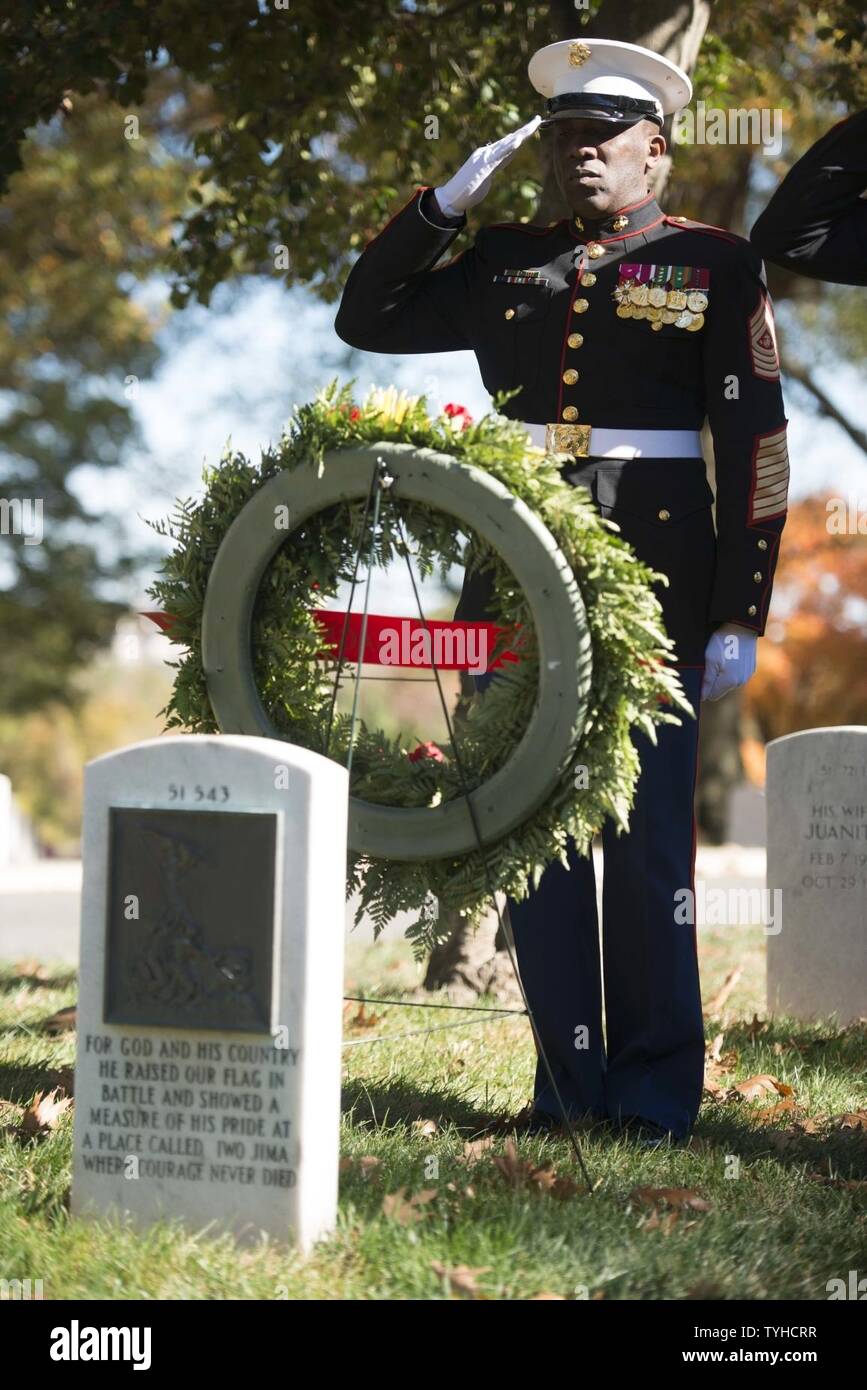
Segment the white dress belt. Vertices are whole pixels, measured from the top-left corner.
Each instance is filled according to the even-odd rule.
[[[581,456],[625,459],[644,457],[671,458],[703,458],[700,431],[684,429],[619,429],[591,427],[587,448],[581,451]],[[556,451],[552,435],[556,426],[533,423],[521,422],[535,447]]]

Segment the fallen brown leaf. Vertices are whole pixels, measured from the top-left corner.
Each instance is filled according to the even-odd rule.
[[[465,1185],[461,1188],[453,1182],[446,1183],[446,1190],[451,1192],[458,1196],[463,1196],[469,1199],[473,1199],[476,1195],[475,1190],[471,1185]]]
[[[439,1127],[436,1121],[432,1119],[418,1119],[413,1121],[412,1126],[412,1130],[420,1136],[432,1135],[439,1132]]]
[[[59,1097],[56,1089],[47,1094],[37,1093],[30,1105],[24,1112],[18,1125],[17,1134],[23,1139],[43,1139],[57,1126],[61,1117],[69,1110],[73,1103],[70,1097]]]
[[[664,1235],[670,1235],[678,1221],[680,1216],[680,1210],[672,1209],[662,1215],[659,1206],[655,1206],[651,1213],[641,1221],[639,1229],[646,1231],[661,1229]]]
[[[369,1014],[366,1013],[366,1006],[362,1002],[356,1012],[347,1022],[347,1028],[352,1029],[363,1030],[371,1028],[377,1025],[381,1017],[373,1013]]]
[[[494,1144],[494,1139],[491,1135],[474,1141],[468,1141],[464,1143],[463,1152],[459,1160],[469,1164],[477,1162],[485,1152],[489,1150]]]
[[[749,1118],[760,1123],[769,1123],[784,1114],[794,1111],[796,1107],[794,1100],[788,1098],[750,1113]]]
[[[860,1110],[855,1112],[850,1112],[838,1118],[837,1123],[839,1129],[867,1130],[867,1110]]]
[[[726,1089],[711,1078],[706,1078],[704,1082],[704,1092],[711,1100],[719,1100],[723,1099],[726,1093]]]
[[[35,982],[44,982],[51,978],[51,973],[43,963],[36,958],[19,961],[13,967],[13,973],[16,977],[29,979]]]
[[[630,1194],[630,1199],[634,1199],[645,1205],[655,1206],[660,1204],[675,1208],[683,1208],[701,1211],[709,1211],[713,1205],[694,1190],[683,1188],[657,1188],[646,1186],[635,1187]]]
[[[406,1187],[402,1187],[395,1192],[386,1195],[383,1202],[383,1214],[403,1225],[411,1225],[423,1220],[428,1213],[424,1209],[437,1195],[437,1188],[423,1189],[406,1199],[404,1195],[406,1191]]]
[[[357,1172],[365,1181],[378,1174],[382,1161],[379,1157],[372,1155],[363,1155],[358,1157],[347,1156],[341,1159],[339,1165],[339,1172]]]
[[[41,1026],[44,1031],[52,1035],[71,1030],[76,1028],[77,1010],[76,1005],[61,1010],[42,1022]]]
[[[572,1177],[557,1177],[550,1189],[551,1195],[556,1198],[562,1200],[581,1195],[587,1195],[589,1191],[588,1187]]]
[[[527,1301],[567,1301],[565,1296],[552,1292],[545,1291],[528,1297]]]
[[[438,1276],[446,1280],[454,1292],[459,1294],[463,1297],[477,1300],[486,1298],[485,1294],[479,1289],[476,1283],[476,1276],[490,1272],[490,1267],[471,1268],[466,1266],[460,1266],[453,1268],[449,1268],[434,1260],[430,1266]]]
[[[766,1094],[775,1092],[788,1097],[793,1094],[792,1088],[784,1083],[779,1082],[777,1078],[767,1074],[758,1074],[732,1087],[732,1098],[738,1096],[747,1100],[757,1099]]]

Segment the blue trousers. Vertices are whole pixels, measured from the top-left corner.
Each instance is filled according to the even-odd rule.
[[[703,1086],[704,1034],[694,925],[676,922],[676,890],[694,887],[695,826],[693,809],[697,759],[698,721],[683,715],[681,725],[659,727],[656,747],[641,732],[633,735],[640,754],[641,770],[628,832],[618,836],[610,822],[603,831],[602,951],[600,955],[595,876],[592,858],[579,858],[570,839],[568,872],[559,862],[546,868],[537,889],[521,902],[507,900],[521,977],[537,1028],[568,1114],[618,1118],[640,1116],[668,1129],[677,1139],[687,1136],[697,1116]],[[560,1108],[540,1057],[535,1080],[535,1109],[559,1118]],[[702,669],[681,669],[682,684],[697,713],[699,708]],[[606,1029],[603,1036],[603,993]]]

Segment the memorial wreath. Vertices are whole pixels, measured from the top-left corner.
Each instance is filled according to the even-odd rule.
[[[376,483],[368,466],[361,491],[294,516],[292,505],[275,505],[256,594],[250,597],[247,650],[234,663],[248,662],[269,733],[350,765],[351,805],[388,813],[395,853],[383,839],[354,833],[351,813],[347,893],[360,892],[358,916],[367,911],[378,930],[400,910],[417,913],[408,933],[420,955],[440,939],[438,905],[478,921],[493,890],[522,897],[548,864],[560,857],[569,835],[583,854],[607,817],[626,828],[639,769],[633,728],[655,738],[655,725],[692,715],[671,665],[671,645],[651,585],[654,579],[582,490],[562,477],[563,457],[530,446],[525,430],[495,411],[475,423],[461,406],[429,417],[424,398],[373,389],[360,404],[334,381],[313,402],[297,407],[280,443],[263,451],[258,464],[228,449],[217,466],[204,470],[204,496],[179,502],[168,519],[153,524],[174,543],[149,594],[161,605],[155,615],[174,643],[186,649],[176,662],[167,726],[198,733],[255,731],[244,721],[227,724],[217,708],[207,657],[209,584],[215,588],[216,560],[243,513],[267,486],[290,488],[295,475],[313,481],[351,460],[376,464],[384,493],[371,526],[371,498]],[[413,746],[335,708],[335,685],[352,657],[357,661],[369,648],[349,650],[349,615],[327,619],[341,585],[358,583],[359,560],[374,569],[409,563],[414,576],[444,578],[457,564],[487,576],[493,678],[483,694],[465,688],[447,738]],[[470,476],[547,538],[563,573],[539,604],[516,579],[505,544],[498,549],[466,516],[402,494],[403,467],[414,463],[430,487],[439,470],[465,483]],[[567,672],[560,693],[583,681],[586,688],[527,813],[521,810],[524,776],[510,784],[501,781],[525,742],[547,682],[561,665],[551,643],[564,638]],[[511,789],[497,797],[498,833],[471,815],[473,839],[427,839],[420,807],[433,817],[488,784]],[[560,625],[548,629],[540,661],[539,626],[549,605]],[[433,633],[422,613],[413,637]],[[413,834],[400,840],[401,807]],[[573,608],[557,608],[560,585]],[[562,613],[574,611],[575,623],[562,623]]]

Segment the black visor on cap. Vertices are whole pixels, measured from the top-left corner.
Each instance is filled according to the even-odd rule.
[[[661,127],[663,121],[652,101],[623,95],[609,95],[597,93],[576,92],[562,94],[546,101],[545,125],[558,118],[583,116],[590,119],[629,124],[633,124],[643,119],[650,119]]]

